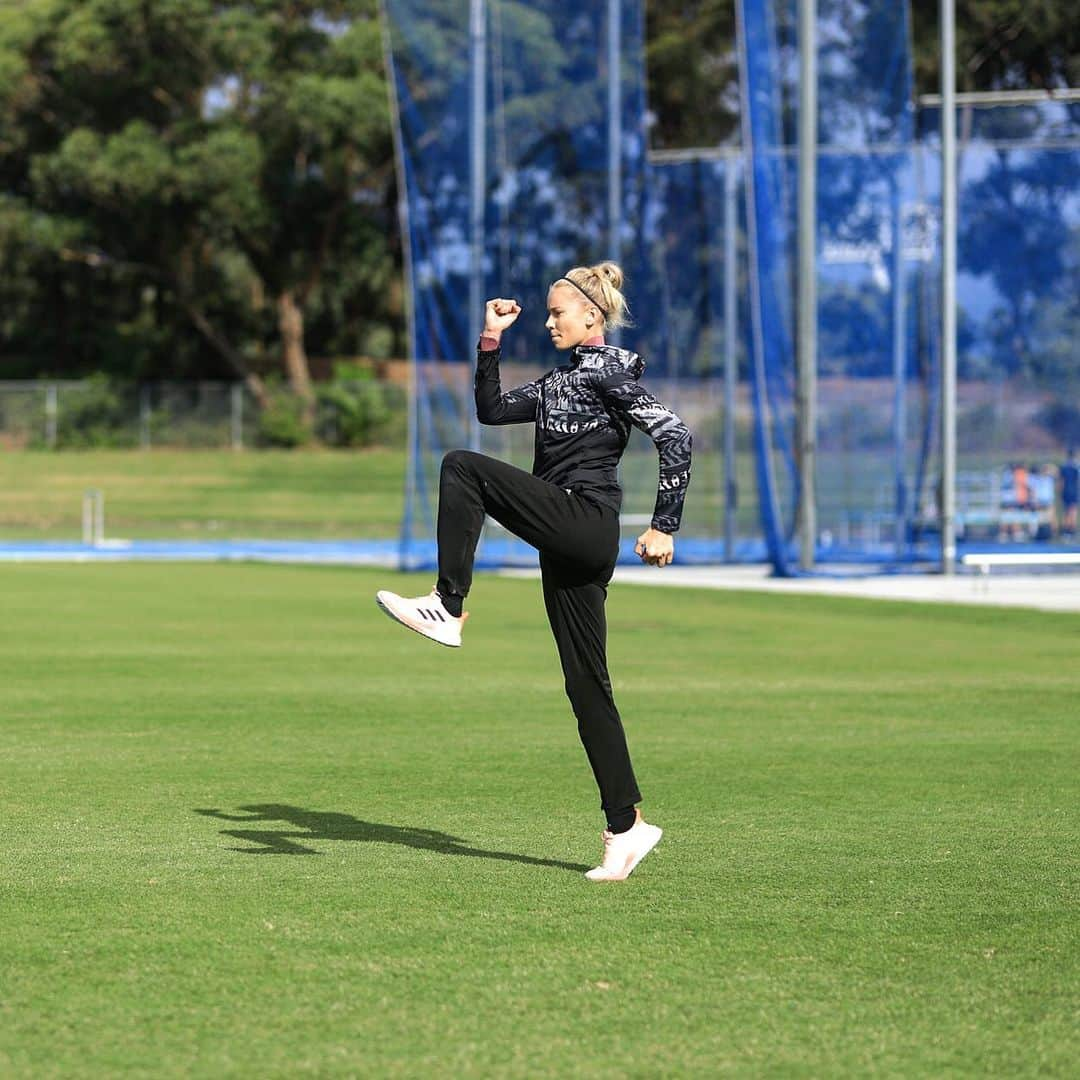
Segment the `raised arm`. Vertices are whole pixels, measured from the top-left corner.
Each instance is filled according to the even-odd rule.
[[[539,380],[529,383],[503,394],[501,390],[499,363],[501,352],[500,344],[502,332],[515,322],[521,310],[515,299],[491,299],[486,303],[484,330],[478,346],[477,364],[474,387],[477,417],[482,424],[497,425],[535,421],[539,394]]]
[[[482,424],[497,425],[530,422],[535,421],[541,381],[537,380],[503,393],[501,389],[499,362],[501,351],[497,343],[493,348],[484,348],[491,339],[482,339],[478,349],[475,379],[475,397],[477,418]]]
[[[659,455],[659,474],[658,489],[651,526],[654,530],[671,535],[679,529],[691,470],[692,436],[685,423],[624,372],[605,375],[600,387],[606,403],[652,439]]]

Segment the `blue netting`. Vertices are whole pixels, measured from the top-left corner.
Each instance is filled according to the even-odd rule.
[[[409,566],[430,562],[438,464],[444,449],[470,444],[529,467],[532,436],[525,427],[478,430],[472,419],[471,370],[483,298],[516,295],[525,312],[504,344],[506,385],[533,377],[558,361],[542,331],[547,284],[571,265],[615,256],[626,265],[636,324],[624,341],[647,356],[650,387],[682,413],[695,432],[695,473],[679,551],[701,559],[770,557],[780,573],[789,568],[798,491],[794,439],[797,50],[794,0],[741,0],[739,6],[744,105],[742,149],[648,162],[640,0],[588,0],[570,12],[552,1],[483,3],[483,49],[474,48],[468,0],[386,0],[407,207],[415,381],[412,450],[403,560]],[[821,559],[902,561],[937,555],[940,191],[935,111],[913,114],[907,4],[887,0],[819,0],[818,315],[818,548]],[[1080,433],[1080,288],[1080,111],[1076,105],[1052,104],[961,111],[959,301],[960,312],[959,525],[968,538],[1021,541],[1046,531],[1046,510],[1014,508],[1002,474],[1007,465],[1051,461]],[[623,463],[628,534],[653,505],[656,469],[652,445],[635,438]],[[473,71],[483,72],[483,154],[473,156]],[[494,530],[489,549],[502,562],[532,557]],[[609,79],[610,10],[617,10],[618,86]]]
[[[818,383],[819,434],[818,505],[819,535],[826,550],[855,542],[869,554],[880,554],[887,530],[897,557],[905,554],[908,359],[904,335],[892,332],[906,311],[906,266],[901,254],[902,190],[913,150],[912,92],[906,4],[872,0],[820,0],[818,7]],[[743,89],[743,141],[750,163],[751,328],[758,482],[764,532],[776,571],[788,573],[799,489],[795,444],[794,387],[796,366],[798,49],[796,0],[741,0],[739,41]],[[881,487],[891,491],[890,506],[878,506]]]
[[[609,112],[607,4],[588,4],[572,15],[559,2],[484,3],[484,48],[477,50],[470,45],[470,5],[466,2],[434,4],[426,0],[387,0],[394,80],[398,97],[415,302],[415,354],[420,362],[463,362],[471,358],[479,313],[467,308],[472,268],[473,60],[483,69],[482,215],[479,242],[484,298],[496,289],[519,296],[526,310],[520,333],[507,340],[507,358],[531,358],[543,324],[547,282],[582,260],[617,254],[633,274],[648,259],[642,225],[646,144],[641,121],[644,113],[641,7],[625,2],[618,30],[623,68],[616,117]],[[620,140],[617,159],[622,172],[618,222],[609,221],[609,138]]]
[[[695,436],[694,495],[689,501],[685,528],[690,535],[713,539],[712,554],[727,559],[764,559],[757,486],[753,474],[755,422],[748,370],[750,351],[748,347],[749,311],[747,277],[744,172],[739,154],[727,152],[653,165],[653,198],[659,207],[656,267],[662,287],[662,350],[658,358],[669,381],[669,395],[692,423]],[[647,490],[631,497],[645,501]]]
[[[1060,539],[1060,490],[1054,491],[1057,470],[1068,447],[1080,445],[1080,104],[1048,101],[1039,104],[958,109],[957,122],[960,146],[958,161],[958,252],[957,524],[959,539],[1000,542]],[[937,203],[940,191],[938,109],[920,112],[920,160],[928,200]],[[933,259],[923,264],[923,289],[931,298],[927,308],[934,314],[938,300],[936,248]],[[922,509],[919,526],[934,532],[937,512],[931,499]],[[938,324],[932,318],[924,333],[930,355],[936,355]]]
[[[616,257],[628,272],[633,308],[648,312],[657,307],[657,277],[650,268],[652,224],[648,218],[641,3],[616,4],[617,26],[608,26],[608,3],[588,3],[571,13],[558,2],[483,3],[483,20],[471,23],[468,2],[434,4],[424,0],[387,0],[392,69],[399,106],[401,147],[407,195],[417,402],[410,508],[402,557],[414,562],[415,541],[431,535],[434,474],[443,450],[468,442],[527,462],[527,432],[479,432],[471,423],[471,367],[484,299],[495,295],[516,297],[524,313],[504,344],[507,379],[529,377],[554,363],[544,331],[547,286],[572,266]],[[477,70],[482,71],[482,154],[477,158],[473,141]],[[660,321],[645,317],[633,345],[648,357]],[[609,57],[621,68],[615,81],[609,78]],[[483,192],[480,214],[475,206],[477,182]]]

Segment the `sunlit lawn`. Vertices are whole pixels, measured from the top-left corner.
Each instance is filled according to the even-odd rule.
[[[0,566],[0,821],[0,1075],[15,1077],[188,1076],[1071,1076],[1076,1062],[1079,617],[1041,613],[613,586],[609,606],[613,676],[650,816],[667,829],[664,841],[623,886],[593,886],[581,874],[599,855],[597,799],[562,689],[536,581],[479,578],[463,650],[438,649],[388,622],[370,599],[379,584],[421,590],[430,580],[353,570],[253,566]]]

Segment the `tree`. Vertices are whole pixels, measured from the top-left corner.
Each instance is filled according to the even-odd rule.
[[[739,139],[739,88],[734,0],[676,0],[676,2],[646,2],[647,38],[646,53],[649,107],[655,119],[651,144],[657,149],[711,146]],[[1080,86],[1080,23],[1072,6],[1059,0],[958,0],[956,12],[956,51],[959,89],[983,90]],[[910,0],[915,84],[917,94],[939,91],[939,0]]]
[[[1071,161],[1061,158],[1054,150],[1021,153],[1000,148],[987,155],[982,177],[967,186],[964,193],[967,206],[960,235],[961,271],[985,277],[995,286],[995,305],[988,318],[990,356],[995,370],[1039,378],[1062,385],[1076,379],[1075,334],[1067,319],[1077,319],[1076,287],[1078,246],[1064,213],[1068,198],[1076,183]]]
[[[392,147],[376,0],[296,0],[284,5],[273,0],[32,0],[0,6],[0,181],[10,194],[11,220],[49,219],[55,226],[39,230],[38,251],[97,271],[118,308],[151,305],[157,325],[184,322],[259,393],[258,372],[273,341],[293,389],[311,399],[304,320],[342,303],[338,286],[358,236],[385,222],[392,182]],[[371,276],[385,282],[395,245],[383,243],[364,252],[377,264]]]
[[[649,109],[653,116],[652,145],[658,149],[709,146],[738,140],[739,116],[739,81],[735,31],[735,0],[679,0],[675,2],[646,3],[646,57]]]
[[[1080,83],[1080,23],[1072,6],[1059,0],[956,0],[956,61],[958,86],[961,91],[1066,87]],[[916,87],[919,93],[936,93],[940,88],[939,0],[910,0]]]
[[[252,198],[248,177],[230,186],[220,220],[208,224],[244,253],[274,303],[284,365],[294,390],[310,399],[310,383],[304,337],[304,314],[328,267],[347,259],[348,219],[363,213],[361,200],[376,198],[390,180],[393,160],[377,7],[372,0],[280,4],[272,0],[224,6],[231,10],[217,16],[215,43],[222,58],[215,94],[213,125],[254,165],[256,198]]]

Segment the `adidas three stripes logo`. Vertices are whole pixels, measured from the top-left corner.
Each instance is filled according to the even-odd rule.
[[[434,609],[425,609],[417,608],[417,613],[429,621],[436,621],[445,622],[446,620],[441,611]]]

